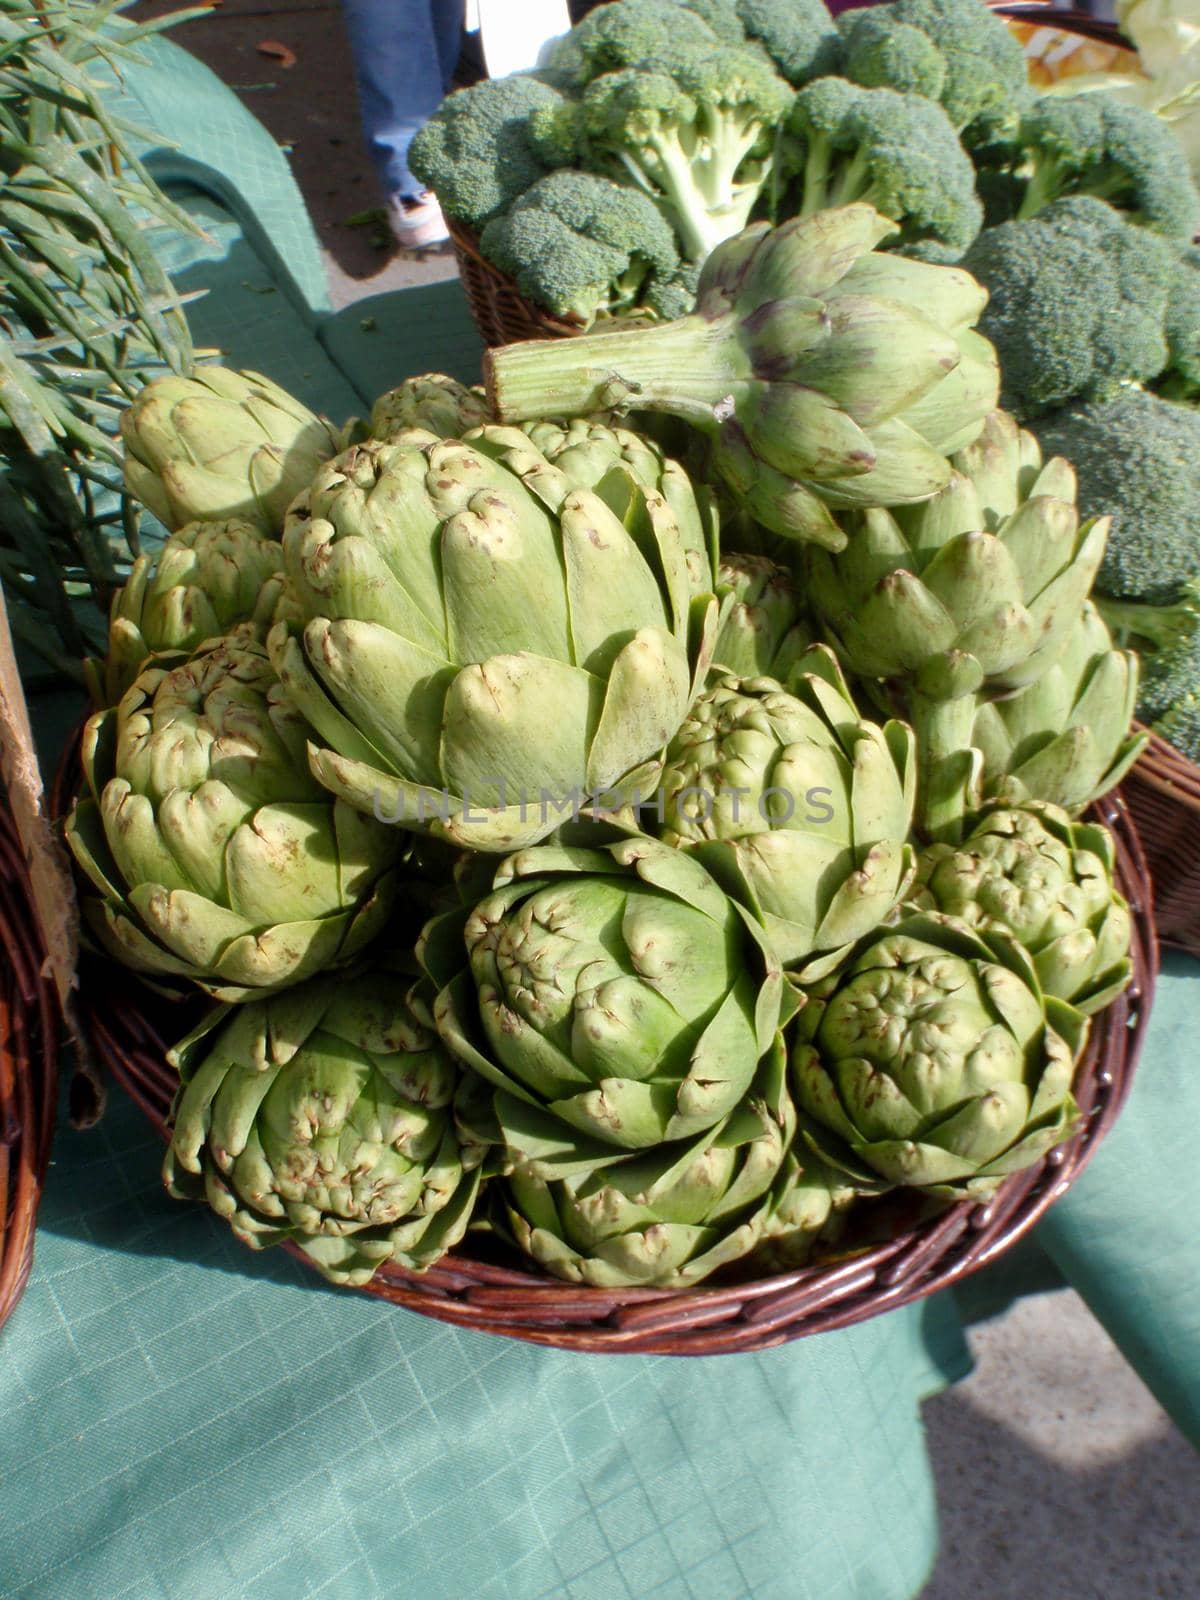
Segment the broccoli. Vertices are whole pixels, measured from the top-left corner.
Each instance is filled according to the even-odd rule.
[[[740,47],[746,43],[746,34],[740,16],[737,0],[667,0],[671,3],[699,17],[720,41]]]
[[[1200,572],[1200,412],[1135,388],[1124,388],[1110,401],[1073,407],[1046,418],[1037,431],[1045,456],[1062,455],[1075,464],[1080,510],[1086,517],[1110,513],[1114,521],[1095,588],[1105,596],[1162,605],[1174,603],[1187,583]]]
[[[652,279],[644,297],[644,304],[660,318],[665,321],[675,320],[688,314],[694,309],[701,267],[699,263],[681,262],[675,273],[666,278],[657,276]]]
[[[850,19],[844,30],[845,77],[866,87],[884,87],[934,100],[941,100],[947,76],[947,63],[942,51],[928,35],[910,24],[895,22],[885,11],[873,9],[848,13]]]
[[[1137,715],[1193,760],[1200,760],[1200,577],[1185,583],[1175,603],[1159,606],[1139,602],[1115,601],[1097,597],[1099,608],[1119,644],[1137,649],[1141,660]]]
[[[568,88],[581,89],[597,77],[627,68],[635,68],[652,61],[666,65],[727,46],[731,40],[712,27],[696,9],[680,0],[618,0],[594,8],[553,47],[547,65],[549,74]],[[736,21],[736,12],[718,2],[711,9]]]
[[[800,172],[801,189],[794,209],[802,216],[856,201],[867,201],[896,224],[901,244],[915,254],[932,261],[957,261],[982,225],[982,210],[974,194],[974,170],[943,109],[933,101],[883,88],[864,88],[840,77],[818,79],[799,91],[786,124],[798,148],[786,151],[786,162]]]
[[[1082,196],[1056,202],[1034,219],[1004,223],[980,233],[961,263],[989,292],[989,303],[979,323],[979,332],[996,346],[1003,377],[1002,404],[1025,421],[1078,398],[1099,399],[1111,395],[1122,382],[1153,380],[1166,368],[1169,357],[1166,328],[1168,298],[1177,269],[1175,252],[1167,240],[1134,225],[1099,199]]]
[[[562,169],[540,178],[506,213],[489,221],[480,235],[480,248],[486,257],[515,278],[522,294],[556,314],[588,326],[602,313],[619,313],[636,305],[648,284],[670,281],[680,265],[671,229],[651,200],[637,190],[588,173]]]
[[[1155,386],[1159,392],[1173,399],[1200,402],[1200,249],[1192,247],[1182,252],[1169,297],[1166,328],[1171,363],[1166,373]]]
[[[1200,200],[1178,140],[1166,122],[1152,112],[1103,94],[1040,98],[1022,119],[1016,141],[1016,177],[1024,183],[1016,216],[1022,219],[1037,215],[1059,196],[1078,193],[1093,195],[1132,215],[1133,220],[1183,242],[1191,238],[1200,219]]]
[[[553,49],[545,72],[567,88],[580,88],[606,72],[676,59],[680,53],[706,53],[716,48],[753,46],[793,85],[840,69],[841,47],[838,29],[822,0],[617,0],[591,10]]]
[[[529,128],[532,113],[566,103],[558,91],[533,76],[517,74],[488,81],[451,93],[411,142],[408,158],[412,172],[436,194],[445,214],[477,227],[505,209],[555,163],[540,153]]]
[[[1186,757],[1194,762],[1200,763],[1200,693],[1193,692],[1177,702],[1154,721],[1154,730],[1170,743]]]
[[[723,240],[742,231],[769,176],[775,149],[775,127],[791,103],[792,90],[758,51],[725,49],[708,52],[655,57],[640,67],[611,72],[593,80],[584,91],[577,107],[581,164],[641,188],[656,202],[676,231],[686,258],[700,262]]]
[[[1142,662],[1137,711],[1143,721],[1154,724],[1179,702],[1200,692],[1200,578],[1193,578],[1183,585],[1178,598],[1171,604],[1158,606],[1141,602],[1109,600],[1097,595],[1097,605],[1120,647],[1137,649]],[[1197,566],[1200,571],[1200,549],[1197,550]]]
[[[736,9],[748,38],[762,47],[780,72],[791,84],[798,85],[841,70],[842,49],[839,31],[822,0],[736,0]]]
[[[995,128],[1012,122],[1031,97],[1022,46],[1002,19],[979,0],[894,0],[881,15],[894,25],[908,25],[928,37],[944,57],[945,69],[938,97],[968,148],[991,135]],[[844,40],[853,37],[865,12],[858,10],[844,13],[839,20]],[[902,43],[896,47],[897,58],[905,62],[905,72],[920,70],[909,64],[910,54]],[[921,58],[928,62],[928,52],[921,52]]]

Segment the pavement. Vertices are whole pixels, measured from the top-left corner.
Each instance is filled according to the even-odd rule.
[[[334,305],[339,308],[365,296],[455,276],[456,267],[450,246],[423,252],[400,252],[394,244],[382,213],[383,200],[360,131],[350,50],[339,4],[334,0],[217,0],[208,16],[171,28],[169,37],[205,62],[230,86],[287,151],[319,239]],[[134,20],[158,19],[181,9],[187,0],[140,0],[127,13]]]
[[[943,1530],[940,1558],[923,1600],[1200,1600],[1200,1462],[1076,1295],[1062,1291],[1026,1299],[1005,1315],[972,1330],[976,1369],[969,1379],[926,1405],[925,1422],[938,1485]],[[369,295],[455,275],[450,250],[404,254],[393,245],[379,210],[382,202],[359,130],[349,49],[336,0],[223,0],[208,17],[173,29],[172,37],[211,66],[287,149],[320,241],[334,303],[339,307]],[[179,7],[175,0],[140,0],[131,16],[162,16]]]

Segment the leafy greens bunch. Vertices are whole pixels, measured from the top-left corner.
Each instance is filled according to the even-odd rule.
[[[79,676],[79,658],[103,641],[102,609],[137,543],[136,515],[119,494],[121,454],[116,438],[119,414],[150,375],[190,370],[193,356],[186,323],[173,288],[146,237],[147,218],[193,232],[193,223],[160,191],[137,157],[138,130],[109,111],[100,84],[136,52],[137,40],[192,13],[181,13],[136,27],[121,22],[117,0],[51,0],[35,7],[16,0],[0,0],[0,491],[0,573],[16,637],[57,671]]]

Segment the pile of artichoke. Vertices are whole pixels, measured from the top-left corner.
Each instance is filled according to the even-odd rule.
[[[1073,472],[996,408],[993,357],[970,327],[985,297],[961,272],[874,253],[878,224],[858,206],[743,236],[715,255],[699,316],[718,317],[712,367],[730,386],[682,466],[657,443],[652,385],[635,414],[553,415],[538,393],[538,349],[520,351],[521,415],[441,374],[413,377],[379,400],[368,421],[336,429],[254,375],[221,370],[151,384],[125,415],[129,488],[172,530],[114,600],[108,658],[89,664],[97,708],[83,735],[84,788],[66,822],[90,941],[168,997],[207,994],[213,1005],[170,1054],[180,1078],[165,1178],[172,1193],[205,1199],[253,1247],[291,1239],[331,1280],[360,1285],[387,1262],[418,1272],[483,1225],[552,1274],[583,1285],[691,1286],[719,1269],[751,1274],[852,1248],[886,1223],[888,1194],[915,1189],[929,1205],[980,1199],[1071,1135],[1079,1118],[1071,1090],[1092,1017],[1129,983],[1131,927],[1106,829],[1079,814],[1129,767],[1137,659],[1114,648],[1089,598],[1107,527],[1078,517]],[[929,329],[927,362],[889,344],[896,322]]]

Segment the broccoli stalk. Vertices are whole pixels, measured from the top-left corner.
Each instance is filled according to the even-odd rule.
[[[983,211],[975,196],[975,172],[943,108],[930,99],[885,88],[867,88],[838,77],[815,80],[797,94],[787,124],[786,161],[800,173],[800,190],[793,211],[803,217],[855,202],[868,203],[896,223],[900,243],[928,260],[957,260],[979,231]]]
[[[1130,213],[1140,224],[1185,242],[1190,238],[1200,217],[1200,199],[1176,138],[1169,126],[1154,114],[1103,95],[1041,98],[1022,119],[1017,142],[1018,175],[1026,184],[1017,213],[1018,220],[1036,216],[1061,196],[1085,193]]]
[[[775,129],[790,103],[793,91],[759,54],[732,49],[708,54],[697,54],[608,73],[589,84],[578,107],[583,164],[634,184],[657,203],[677,233],[685,258],[702,262],[721,241],[742,231],[770,173],[775,149]]]
[[[1119,646],[1144,650],[1148,647],[1157,652],[1171,652],[1182,646],[1193,647],[1200,643],[1200,583],[1195,580],[1185,585],[1181,597],[1173,603],[1161,606],[1139,601],[1110,599],[1099,595],[1093,597]]]
[[[803,196],[798,214],[804,216],[860,200],[882,209],[882,184],[873,182],[872,164],[868,152],[860,147],[848,161],[842,161],[838,152],[828,137],[818,136],[809,140],[803,172]]]
[[[689,260],[702,261],[718,243],[744,229],[765,179],[764,163],[755,163],[741,182],[737,174],[761,137],[762,123],[750,113],[739,116],[710,106],[700,108],[693,123],[671,123],[647,117],[628,130],[637,143],[620,146],[615,153],[628,175],[652,198],[664,198]]]
[[[1145,602],[1112,600],[1096,595],[1096,603],[1119,645],[1136,649],[1144,657],[1138,704],[1139,715],[1152,725],[1171,712],[1177,705],[1200,692],[1200,580],[1194,578],[1184,585],[1177,601],[1160,607]]]

